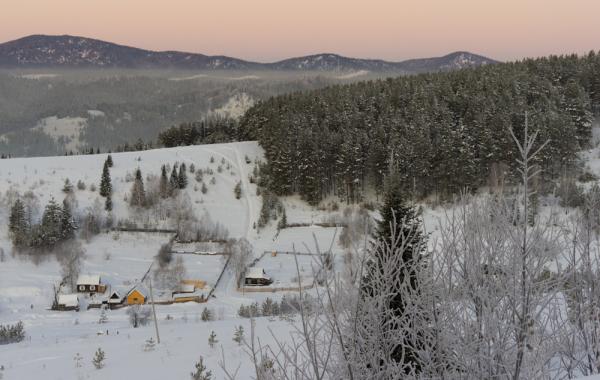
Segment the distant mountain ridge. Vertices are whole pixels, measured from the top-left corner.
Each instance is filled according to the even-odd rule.
[[[111,68],[156,69],[221,70],[344,71],[364,70],[376,72],[392,72],[413,73],[454,70],[466,67],[497,63],[495,60],[467,52],[456,52],[440,57],[410,60],[399,62],[392,62],[381,60],[351,58],[329,53],[292,58],[272,63],[259,63],[226,56],[210,56],[197,53],[190,53],[175,51],[153,51],[121,45],[95,39],[66,35],[57,36],[43,35],[33,35],[0,44],[0,68]]]

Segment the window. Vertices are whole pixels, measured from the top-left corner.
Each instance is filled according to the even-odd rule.
[[[95,285],[90,285],[90,290],[93,291],[96,289]]]
[[[84,285],[80,285],[79,288],[80,291],[84,291],[85,290],[85,286]]]

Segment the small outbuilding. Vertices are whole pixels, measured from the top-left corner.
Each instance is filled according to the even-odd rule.
[[[145,289],[141,286],[137,286],[132,289],[129,292],[126,297],[127,304],[130,305],[138,305],[145,304],[146,302],[147,297],[147,293]]]
[[[252,285],[265,286],[270,285],[273,281],[266,273],[263,268],[255,267],[251,267],[247,269],[245,277],[245,285]]]
[[[109,297],[108,298],[107,302],[109,306],[119,305],[122,304],[124,299],[119,292],[115,290],[111,292]]]
[[[77,280],[77,291],[83,293],[103,293],[106,291],[106,287],[101,281],[101,277],[98,275],[80,275]]]
[[[79,299],[77,294],[59,294],[57,301],[57,310],[68,311],[74,310],[79,311]]]

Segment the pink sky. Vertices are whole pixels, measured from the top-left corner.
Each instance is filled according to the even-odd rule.
[[[523,57],[576,52],[581,53],[600,49],[600,0],[337,0],[2,0],[0,6],[0,41],[7,41],[31,34],[70,34],[96,38],[153,50],[179,50],[211,54],[222,54],[251,60],[266,61],[322,52],[331,52],[349,56],[393,60],[441,55],[458,50],[466,50],[503,60]]]

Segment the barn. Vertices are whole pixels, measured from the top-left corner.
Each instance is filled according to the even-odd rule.
[[[270,285],[273,281],[266,273],[263,268],[256,267],[252,267],[247,269],[245,277],[245,285],[254,285],[265,286]]]
[[[102,284],[101,279],[99,275],[80,275],[77,280],[77,291],[81,293],[104,293],[106,289],[106,285]]]

